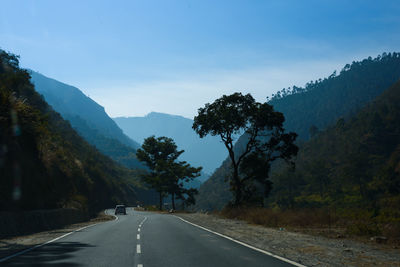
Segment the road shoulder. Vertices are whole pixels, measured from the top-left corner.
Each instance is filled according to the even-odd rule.
[[[64,228],[41,232],[33,234],[15,237],[4,239],[0,239],[0,259],[4,258],[24,250],[32,248],[39,245],[43,244],[52,240],[60,237],[68,233],[76,231],[79,229],[99,223],[107,221],[114,220],[115,218],[114,216],[108,215],[101,211],[98,216],[86,222],[78,223],[66,226]]]
[[[291,232],[284,230],[273,229],[249,224],[243,221],[226,219],[211,215],[199,213],[187,214],[181,214],[177,213],[176,215],[186,220],[211,230],[230,237],[255,247],[308,266],[337,266],[341,265],[350,266],[400,266],[400,249],[393,249],[372,244],[367,244],[345,239],[332,239],[323,237]]]

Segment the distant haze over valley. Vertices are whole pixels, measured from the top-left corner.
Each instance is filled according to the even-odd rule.
[[[166,136],[174,139],[179,149],[186,150],[182,155],[182,160],[187,161],[194,166],[202,166],[204,172],[211,174],[216,168],[220,166],[222,162],[227,156],[226,149],[218,137],[214,137],[208,136],[202,139],[194,132],[192,128],[193,120],[179,116],[166,114],[162,113],[152,112],[143,117],[118,117],[113,119],[121,129],[132,139],[140,143],[142,143],[144,139],[152,135],[158,136]]]

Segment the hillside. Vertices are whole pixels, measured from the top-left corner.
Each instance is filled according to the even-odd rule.
[[[303,144],[296,161],[296,171],[290,171],[283,166],[277,167],[271,178],[274,182],[275,186],[270,199],[270,205],[277,205],[281,207],[318,207],[330,205],[336,207],[350,207],[356,209],[368,210],[374,213],[372,217],[400,218],[400,213],[398,209],[400,205],[400,80],[387,90],[353,117],[348,119],[339,119],[336,124],[319,133],[308,142]]]
[[[291,88],[283,89],[273,96],[269,102],[277,110],[283,113],[286,119],[285,124],[285,129],[296,132],[301,140],[307,140],[314,132],[309,128],[316,127],[314,131],[319,129],[321,130],[334,123],[341,117],[354,115],[358,110],[373,100],[378,96],[386,89],[400,79],[400,53],[385,53],[373,59],[370,57],[359,62],[355,62],[345,65],[338,75],[334,72],[330,77],[307,83],[305,87],[301,88],[294,86]]]
[[[152,135],[159,136],[166,136],[174,139],[179,149],[185,150],[181,158],[194,166],[202,166],[205,173],[211,173],[220,165],[227,155],[226,149],[222,142],[220,142],[219,137],[209,137],[201,139],[192,129],[193,120],[185,118],[181,116],[177,116],[166,114],[153,112],[143,117],[119,117],[114,119],[118,126],[131,138],[139,142],[143,142],[144,139]]]
[[[30,81],[30,76],[28,72],[19,68],[18,58],[0,50],[0,153],[0,210],[24,210],[74,207],[86,210],[93,213],[117,203],[134,203],[138,200],[137,191],[142,191],[136,175],[131,171],[120,166],[83,140],[61,116],[51,108],[35,90]]]
[[[77,88],[47,77],[34,71],[30,71],[32,84],[33,83],[37,91],[44,96],[45,100],[58,112],[63,116],[63,118],[69,121],[74,129],[91,144],[95,146],[103,153],[109,156],[118,162],[128,167],[132,168],[143,167],[137,160],[135,154],[139,144],[127,137],[111,118],[107,115],[103,107],[98,104],[90,98],[86,96]]]
[[[313,82],[308,83],[304,88],[296,87],[281,90],[268,101],[276,110],[282,112],[285,117],[285,129],[288,131],[293,131],[299,134],[298,142],[302,143],[311,136],[326,128],[327,126],[335,123],[339,118],[343,117],[350,118],[362,107],[369,103],[400,78],[400,53],[385,53],[375,59],[369,58],[359,62],[354,62],[345,66],[342,70],[339,75],[333,74],[330,77]],[[199,194],[197,198],[197,208],[202,209],[220,209],[230,201],[231,195],[228,189],[228,183],[224,182],[225,177],[229,174],[229,161],[225,161],[223,165],[212,175],[208,181],[201,186]],[[236,147],[240,147],[244,142],[243,135],[238,141]]]

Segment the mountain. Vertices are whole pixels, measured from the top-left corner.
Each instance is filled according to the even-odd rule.
[[[143,167],[136,158],[135,154],[139,144],[127,137],[111,118],[107,115],[103,107],[98,104],[90,98],[85,95],[77,88],[47,77],[34,71],[30,71],[32,84],[33,83],[37,91],[44,96],[45,100],[58,112],[63,116],[63,118],[69,121],[74,129],[91,144],[95,146],[103,153],[109,156],[118,162],[128,167],[132,168]]]
[[[77,134],[70,124],[66,121],[45,102],[42,96],[35,91],[28,72],[19,68],[18,57],[0,50],[0,199],[0,210],[24,210],[58,208],[77,208],[88,211],[93,214],[104,208],[120,203],[134,204],[139,200],[138,195],[142,190],[137,173],[121,166],[101,153]]]
[[[159,136],[165,136],[173,138],[179,149],[185,150],[181,157],[184,160],[188,162],[193,166],[202,166],[205,173],[212,173],[221,163],[223,159],[228,155],[225,147],[218,137],[212,137],[200,138],[192,129],[193,120],[178,116],[153,112],[143,117],[118,117],[113,119],[121,129],[131,138],[142,143],[144,139],[152,135]],[[204,180],[204,178],[199,180]]]
[[[339,120],[325,130],[320,132],[307,142],[302,145],[296,160],[296,171],[291,171],[283,166],[277,167],[271,177],[275,185],[269,200],[271,206],[278,206],[282,208],[310,208],[328,207],[345,217],[356,216],[360,224],[364,229],[354,229],[373,234],[378,234],[384,231],[399,235],[400,203],[400,80],[350,118]]]
[[[361,61],[346,65],[337,76],[335,71],[330,77],[307,83],[304,88],[294,86],[277,92],[269,101],[275,110],[282,112],[285,117],[285,129],[299,134],[298,142],[301,143],[307,140],[313,135],[323,130],[328,126],[334,124],[342,117],[351,118],[364,106],[372,101],[400,78],[400,53],[384,53],[373,59],[370,57]],[[223,180],[230,175],[230,163],[227,159],[223,164],[200,188],[196,206],[200,209],[220,209],[230,201],[232,196],[230,192],[228,183]],[[238,152],[246,140],[246,136],[241,136],[235,146]]]
[[[372,101],[386,89],[397,81],[400,77],[400,53],[384,53],[373,59],[370,57],[361,61],[345,65],[338,75],[334,72],[330,77],[309,82],[304,88],[294,86],[290,89],[283,89],[275,94],[269,102],[278,111],[282,112],[285,116],[285,129],[296,132],[301,140],[307,140],[312,132],[310,128],[314,128],[314,130],[321,130],[334,123],[342,116],[352,116],[361,108]]]

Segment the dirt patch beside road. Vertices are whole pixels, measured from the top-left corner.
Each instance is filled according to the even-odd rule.
[[[338,238],[336,239],[299,233],[253,225],[247,223],[239,220],[224,219],[217,216],[198,213],[188,214],[181,214],[177,213],[176,215],[186,220],[253,246],[308,266],[400,266],[400,248],[381,244],[369,244],[347,239]]]
[[[0,239],[0,259],[16,253],[23,250],[42,244],[70,232],[75,231],[83,227],[106,221],[113,220],[116,218],[101,211],[98,216],[94,218],[89,221],[80,223],[72,224],[60,229],[45,231],[33,234],[4,239]]]

